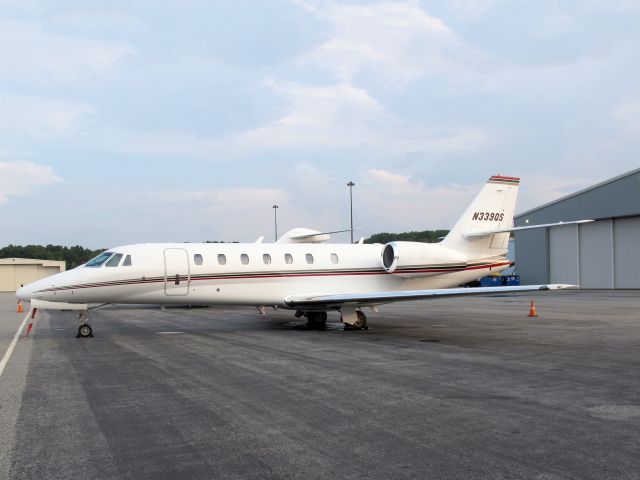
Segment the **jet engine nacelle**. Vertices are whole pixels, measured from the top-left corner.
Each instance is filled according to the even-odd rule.
[[[382,265],[386,272],[403,277],[414,277],[431,276],[463,270],[467,265],[466,255],[438,244],[431,244],[416,242],[389,242],[382,251]]]

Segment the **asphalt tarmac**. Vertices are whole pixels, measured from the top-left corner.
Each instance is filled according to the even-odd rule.
[[[310,330],[289,311],[270,312],[263,316],[249,308],[137,308],[114,306],[91,313],[95,338],[76,339],[77,320],[71,312],[43,313],[28,338],[20,339],[0,379],[0,479],[405,479],[485,478],[504,479],[640,479],[640,291],[573,291],[519,296],[481,297],[403,303],[368,313],[369,331],[343,331],[337,313],[330,314],[326,331]],[[16,314],[14,295],[0,293],[0,358],[5,352],[25,314]],[[527,318],[531,297],[536,299],[539,318]]]

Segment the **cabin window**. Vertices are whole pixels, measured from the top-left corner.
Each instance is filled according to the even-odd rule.
[[[127,255],[125,258],[123,263],[122,266],[132,266],[131,255]]]
[[[120,261],[123,256],[123,254],[115,254],[106,262],[105,266],[108,267],[117,267]]]
[[[249,256],[246,254],[241,254],[241,262],[243,265],[247,265],[249,262]]]
[[[203,263],[203,258],[201,254],[194,254],[194,261],[195,265],[202,265]]]
[[[331,257],[331,261],[333,264],[337,264],[339,260],[338,257],[338,255],[334,253],[332,253],[330,257]]]
[[[314,263],[314,259],[312,254],[308,253],[305,256],[307,264],[312,264]]]
[[[270,254],[263,254],[263,258],[264,264],[268,264],[267,265],[271,264],[271,258]]]
[[[217,258],[219,265],[226,265],[226,256],[223,254],[218,254]]]
[[[293,258],[291,254],[287,253],[286,252],[284,259],[285,257],[285,263],[288,264],[292,264],[293,262]]]
[[[103,253],[99,255],[85,264],[86,267],[99,267],[105,263],[113,254],[113,252],[103,252]]]

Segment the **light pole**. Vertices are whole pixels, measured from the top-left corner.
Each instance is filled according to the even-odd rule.
[[[355,187],[355,183],[351,181],[350,180],[347,184],[348,188],[349,186],[350,198],[350,224],[351,242],[353,245],[353,206],[352,189],[354,185]]]
[[[275,235],[275,240],[277,243],[278,237],[277,218],[277,209],[280,207],[277,205],[273,205],[274,213],[274,217]]]

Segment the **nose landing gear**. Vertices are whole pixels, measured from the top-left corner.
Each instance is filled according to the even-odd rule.
[[[92,330],[91,326],[86,322],[88,317],[88,313],[84,311],[79,313],[78,317],[80,320],[80,324],[78,328],[78,332],[76,338],[82,338],[93,337]]]

